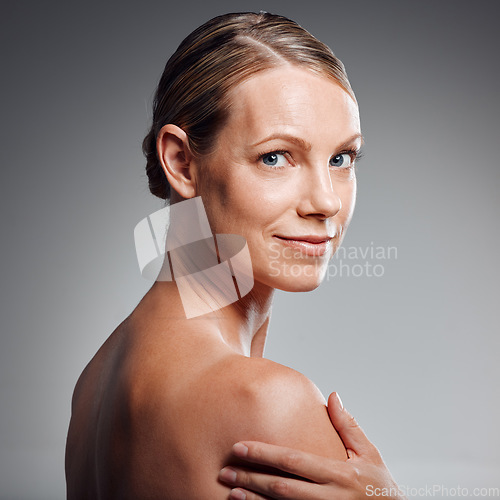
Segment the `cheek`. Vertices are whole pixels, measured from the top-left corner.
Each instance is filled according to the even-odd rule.
[[[198,194],[202,196],[207,211],[209,204],[218,204],[223,206],[227,203],[228,197],[228,186],[227,181],[221,173],[215,168],[211,166],[205,165],[203,167],[203,173],[198,177],[197,182],[199,191]]]
[[[232,169],[214,169],[199,182],[200,192],[213,233],[231,233],[244,235],[251,221],[262,207],[256,202],[252,186],[244,182],[244,179],[239,179],[231,171]]]
[[[201,196],[205,210],[211,229],[214,234],[220,233],[224,233],[224,222],[225,216],[230,210],[227,206],[228,200],[227,196],[228,190],[227,184],[221,181],[213,175],[204,175],[197,178],[197,195]]]
[[[354,211],[356,199],[356,194],[357,188],[356,179],[355,177],[347,183],[343,185],[340,194],[342,204],[341,215],[343,220],[342,223],[346,226],[348,225],[352,217]]]
[[[279,195],[280,189],[269,189],[270,187],[256,179],[252,179],[245,182],[236,182],[230,191],[231,199],[229,203],[232,210],[232,215],[235,226],[235,232],[252,237],[264,233],[268,227],[276,222],[283,210],[283,197]]]
[[[244,165],[234,165],[215,181],[215,189],[218,197],[225,197],[220,200],[220,205],[227,209],[236,222],[240,221],[244,224],[257,225],[261,226],[272,222],[283,210],[287,203],[287,197],[283,193],[292,193],[297,190],[284,188],[282,179],[270,179],[253,171]]]

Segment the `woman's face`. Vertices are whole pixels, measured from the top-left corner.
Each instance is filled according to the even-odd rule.
[[[282,66],[258,73],[235,88],[230,95],[232,105],[228,121],[218,136],[215,152],[197,174],[197,194],[201,195],[213,233],[237,233],[246,238],[250,252],[255,281],[285,291],[307,291],[315,289],[322,281],[330,259],[340,244],[353,213],[356,191],[356,180],[353,161],[362,143],[357,103],[333,81],[296,66]]]

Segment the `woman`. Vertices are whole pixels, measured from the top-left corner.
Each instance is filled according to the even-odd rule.
[[[262,358],[270,317],[274,290],[311,291],[321,284],[330,258],[341,243],[354,209],[356,186],[354,165],[362,142],[357,104],[341,62],[322,44],[295,23],[283,17],[262,13],[229,14],[211,19],[187,37],[167,63],[154,99],[153,125],[143,144],[151,193],[169,201],[173,211],[166,244],[169,256],[162,269],[174,279],[158,279],[129,317],[111,335],[85,369],[75,387],[67,445],[66,464],[68,498],[122,498],[215,499],[244,494],[226,485],[232,471],[219,472],[225,465],[240,466],[239,484],[248,484],[247,498],[260,498],[257,492],[291,499],[281,489],[301,484],[293,498],[328,498],[342,490],[351,498],[364,496],[366,484],[395,486],[375,448],[355,430],[349,432],[347,414],[328,405],[332,420],[340,429],[340,438],[332,425],[322,396],[312,382],[298,372]],[[187,271],[193,254],[182,249],[195,242],[188,234],[199,231],[205,213],[213,235],[236,234],[244,237],[251,259],[252,290],[228,302],[218,280],[198,282]],[[255,455],[263,445],[248,443],[250,453],[244,456],[231,446],[238,440],[260,441],[304,451],[303,466]],[[185,207],[200,196],[204,212],[191,222],[176,208]],[[325,485],[327,476],[311,476],[311,466],[320,472],[337,463],[339,477]],[[189,307],[197,300],[213,303],[209,313],[188,315]],[[345,446],[354,450],[349,461]],[[271,486],[262,483],[274,476]]]

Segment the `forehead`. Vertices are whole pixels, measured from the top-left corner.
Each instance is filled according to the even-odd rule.
[[[277,131],[298,134],[308,139],[331,141],[346,139],[360,131],[358,107],[349,94],[331,79],[316,74],[309,70],[291,66],[281,66],[260,72],[246,80],[233,89],[230,96],[231,108],[227,130],[234,136],[243,139],[249,136],[262,137]]]

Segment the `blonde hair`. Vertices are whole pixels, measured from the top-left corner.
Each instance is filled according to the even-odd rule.
[[[344,66],[328,47],[295,22],[285,17],[264,12],[256,13],[244,12],[227,14],[215,17],[196,29],[185,38],[167,62],[155,93],[153,104],[153,122],[150,130],[143,142],[143,151],[147,160],[146,170],[151,193],[163,199],[168,199],[170,195],[170,186],[158,159],[156,141],[159,132],[164,125],[171,123],[183,129],[188,137],[190,150],[195,157],[202,158],[213,151],[217,135],[228,117],[230,106],[229,96],[231,89],[258,72],[283,64],[291,64],[305,67],[318,74],[331,78],[355,100]]]

